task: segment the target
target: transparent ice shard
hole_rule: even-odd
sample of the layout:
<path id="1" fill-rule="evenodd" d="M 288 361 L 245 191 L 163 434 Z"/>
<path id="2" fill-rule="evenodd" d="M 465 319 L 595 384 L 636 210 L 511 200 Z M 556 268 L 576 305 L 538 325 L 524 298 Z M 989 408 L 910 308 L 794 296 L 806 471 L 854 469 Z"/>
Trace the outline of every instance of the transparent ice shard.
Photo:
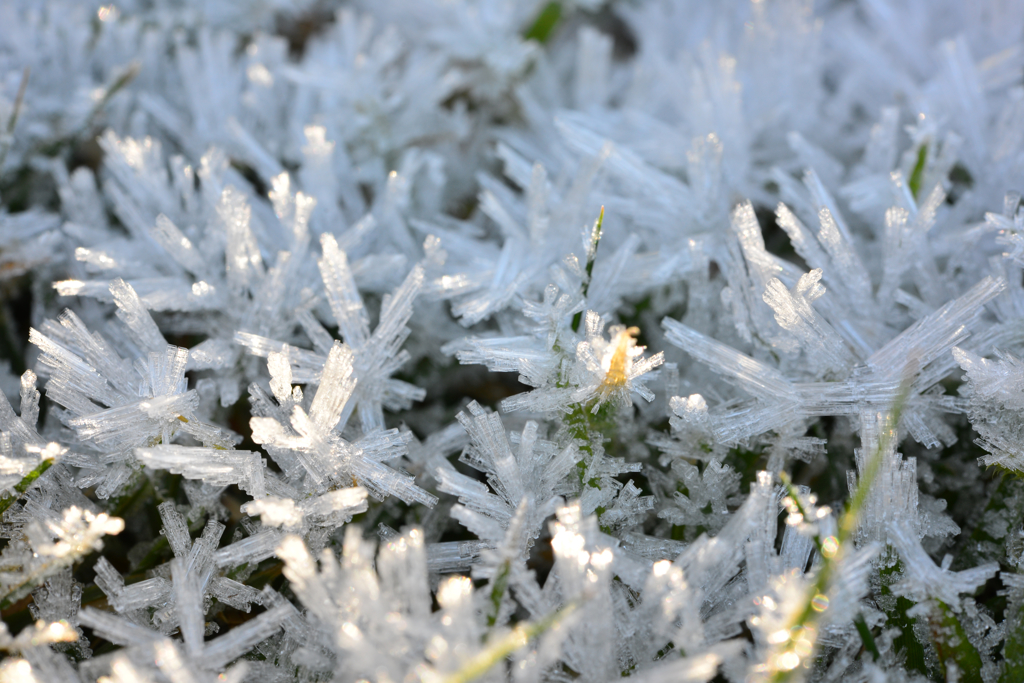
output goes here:
<path id="1" fill-rule="evenodd" d="M 200 281 L 211 278 L 211 273 L 203 256 L 190 239 L 165 215 L 161 213 L 156 218 L 155 225 L 150 231 L 150 235 L 184 268 L 193 274 Z"/>
<path id="2" fill-rule="evenodd" d="M 458 496 L 459 500 L 470 509 L 507 523 L 511 516 L 504 502 L 497 496 L 491 493 L 485 485 L 457 472 L 451 472 L 447 470 L 439 470 L 435 475 L 438 481 L 440 491 Z"/>
<path id="3" fill-rule="evenodd" d="M 210 369 L 224 369 L 232 363 L 237 355 L 236 348 L 225 339 L 207 339 L 189 350 L 189 357 L 188 368 L 193 370 Z"/>
<path id="4" fill-rule="evenodd" d="M 35 428 L 39 414 L 39 403 L 40 395 L 36 387 L 37 378 L 35 373 L 27 369 L 21 377 L 21 395 L 20 418 L 25 425 L 31 428 Z"/>
<path id="5" fill-rule="evenodd" d="M 290 499 L 281 499 L 273 497 L 267 497 L 262 499 L 250 501 L 244 504 L 242 511 L 249 515 L 260 517 L 263 524 L 269 527 L 300 527 L 303 521 L 303 511 Z"/>
<path id="6" fill-rule="evenodd" d="M 192 540 L 185 519 L 176 511 L 174 503 L 168 501 L 158 505 L 158 510 L 161 517 L 163 528 L 161 532 L 167 539 L 174 555 L 180 557 L 186 557 L 191 550 Z"/>
<path id="7" fill-rule="evenodd" d="M 264 269 L 259 247 L 250 226 L 251 210 L 245 195 L 231 185 L 224 189 L 216 208 L 218 216 L 225 226 L 226 248 L 226 272 L 228 284 L 233 291 L 240 292 L 250 288 L 254 289 L 258 278 L 263 275 Z"/>
<path id="8" fill-rule="evenodd" d="M 518 372 L 530 386 L 540 386 L 557 367 L 557 358 L 543 342 L 532 336 L 522 336 L 512 337 L 471 338 L 447 345 L 443 350 L 447 353 L 455 353 L 460 363 L 470 365 L 475 364 L 484 365 L 493 372 Z"/>
<path id="9" fill-rule="evenodd" d="M 158 577 L 143 580 L 126 587 L 121 576 L 105 558 L 100 557 L 95 566 L 97 576 L 96 583 L 106 595 L 109 604 L 119 613 L 127 612 L 157 604 L 169 596 L 172 590 L 172 584 L 164 578 Z"/>
<path id="10" fill-rule="evenodd" d="M 105 512 L 98 513 L 72 505 L 62 510 L 45 507 L 30 497 L 24 506 L 29 518 L 20 525 L 20 533 L 3 549 L 0 565 L 9 569 L 0 574 L 0 598 L 14 603 L 49 577 L 62 571 L 89 553 L 103 549 L 103 536 L 119 534 L 124 528 L 124 521 Z"/>
<path id="11" fill-rule="evenodd" d="M 250 604 L 254 602 L 260 603 L 262 599 L 260 591 L 230 578 L 217 576 L 211 578 L 208 589 L 210 594 L 219 601 L 232 607 L 246 612 L 250 612 Z"/>
<path id="12" fill-rule="evenodd" d="M 728 522 L 714 538 L 702 536 L 686 548 L 673 564 L 690 576 L 688 583 L 701 589 L 704 595 L 709 597 L 717 595 L 738 569 L 744 555 L 742 548 L 745 541 L 764 520 L 760 516 L 768 498 L 772 496 L 771 476 L 766 472 L 759 472 L 757 482 L 751 484 L 751 493 L 740 508 L 731 516 Z"/>
<path id="13" fill-rule="evenodd" d="M 624 532 L 621 539 L 623 549 L 634 555 L 651 561 L 674 560 L 686 548 L 686 544 L 680 541 L 651 536 L 636 532 Z"/>
<path id="14" fill-rule="evenodd" d="M 405 454 L 407 440 L 396 430 L 373 429 L 353 444 L 335 432 L 339 425 L 344 425 L 357 400 L 353 390 L 358 391 L 359 381 L 353 378 L 353 354 L 346 345 L 336 342 L 325 365 L 325 378 L 316 389 L 308 413 L 291 398 L 283 405 L 292 407 L 287 412 L 263 399 L 261 390 L 256 389 L 254 403 L 256 416 L 251 419 L 254 440 L 265 445 L 275 459 L 282 459 L 287 467 L 292 456 L 322 492 L 329 482 L 359 484 L 379 500 L 393 494 L 410 503 L 415 501 L 432 507 L 438 499 L 416 485 L 413 477 L 394 470 L 382 463 Z M 285 387 L 278 386 L 283 395 Z"/>
<path id="15" fill-rule="evenodd" d="M 341 250 L 333 236 L 326 234 L 321 239 L 323 255 L 318 264 L 331 309 L 340 331 L 347 344 L 356 348 L 362 348 L 370 338 L 369 323 L 367 315 L 350 270 L 345 252 Z"/>
<path id="16" fill-rule="evenodd" d="M 522 542 L 528 547 L 540 532 L 543 521 L 561 501 L 559 492 L 580 456 L 574 444 L 560 450 L 553 443 L 537 438 L 538 425 L 531 421 L 526 423 L 522 432 L 510 442 L 498 415 L 486 411 L 473 401 L 467 407 L 469 414 L 461 413 L 456 417 L 469 434 L 470 444 L 459 459 L 485 474 L 489 487 L 448 467 L 440 466 L 433 472 L 440 490 L 458 496 L 461 504 L 452 508 L 452 516 L 477 533 L 480 540 L 496 545 L 502 540 L 518 508 L 525 505 Z M 517 447 L 513 454 L 513 442 Z"/>
<path id="17" fill-rule="evenodd" d="M 817 238 L 829 257 L 830 282 L 833 278 L 845 292 L 847 301 L 853 305 L 870 304 L 872 296 L 872 286 L 866 269 L 852 243 L 850 237 L 843 229 L 842 225 L 827 207 L 822 207 L 819 211 L 820 228 Z"/>
<path id="18" fill-rule="evenodd" d="M 641 523 L 646 517 L 648 512 L 654 508 L 654 496 L 641 496 L 641 491 L 630 479 L 619 493 L 615 500 L 614 505 L 606 510 L 600 517 L 602 526 L 615 529 L 622 527 L 631 527 Z"/>
<path id="19" fill-rule="evenodd" d="M 981 314 L 985 305 L 1006 288 L 1005 280 L 989 276 L 982 279 L 963 295 L 945 304 L 933 313 L 915 323 L 865 361 L 868 366 L 882 377 L 889 376 L 903 368 L 900 359 L 912 356 L 917 357 L 922 368 L 935 360 L 947 356 L 952 347 L 965 338 Z M 941 364 L 948 373 L 949 362 Z"/>
<path id="20" fill-rule="evenodd" d="M 805 352 L 818 368 L 821 375 L 843 376 L 857 360 L 833 327 L 813 310 L 811 303 L 825 293 L 819 282 L 823 273 L 819 268 L 801 276 L 794 290 L 788 290 L 777 277 L 770 280 L 763 296 L 764 301 L 774 310 L 776 320 L 782 328 L 790 331 L 796 336 Z"/>
<path id="21" fill-rule="evenodd" d="M 478 559 L 482 551 L 489 547 L 484 541 L 455 541 L 429 544 L 426 547 L 428 571 L 432 573 L 455 573 L 467 571 Z"/>
<path id="22" fill-rule="evenodd" d="M 84 607 L 79 613 L 79 620 L 82 625 L 91 628 L 100 636 L 114 643 L 124 646 L 137 646 L 153 644 L 163 639 L 163 635 L 158 632 L 140 626 L 122 617 L 91 607 Z"/>
<path id="23" fill-rule="evenodd" d="M 898 522 L 915 533 L 925 536 L 930 530 L 922 528 L 918 507 L 917 463 L 915 458 L 904 459 L 896 450 L 897 442 L 892 413 L 885 412 L 862 415 L 861 428 L 862 448 L 857 450 L 855 454 L 859 473 L 848 472 L 848 482 L 851 493 L 856 489 L 858 482 L 870 466 L 878 468 L 860 515 L 860 523 L 857 530 L 857 538 L 863 542 L 872 541 L 886 544 L 892 525 Z M 876 458 L 878 465 L 868 465 Z"/>
<path id="24" fill-rule="evenodd" d="M 310 417 L 320 429 L 329 432 L 335 428 L 359 380 L 352 377 L 354 356 L 349 347 L 336 341 L 329 354 L 321 375 L 320 384 L 310 407 Z"/>
<path id="25" fill-rule="evenodd" d="M 341 522 L 350 520 L 352 516 L 367 509 L 367 491 L 359 486 L 331 491 L 321 496 L 303 500 L 300 506 L 305 516 L 336 527 Z"/>
<path id="26" fill-rule="evenodd" d="M 266 495 L 266 486 L 264 480 L 265 463 L 258 453 L 247 451 L 234 451 L 221 448 L 202 448 L 172 445 L 161 445 L 148 448 L 135 449 L 134 454 L 142 462 L 153 469 L 165 469 L 176 474 L 181 474 L 187 478 L 200 480 L 208 484 L 220 486 L 235 484 L 255 498 L 259 499 Z"/>
<path id="27" fill-rule="evenodd" d="M 141 672 L 131 661 L 126 655 L 120 653 L 113 658 L 110 664 L 110 677 L 111 683 L 151 683 L 154 679 Z"/>
<path id="28" fill-rule="evenodd" d="M 273 555 L 274 549 L 280 542 L 281 536 L 280 532 L 272 529 L 265 529 L 253 535 L 219 549 L 214 553 L 213 560 L 214 565 L 219 568 L 239 566 L 246 563 L 255 564 Z"/>
<path id="29" fill-rule="evenodd" d="M 208 643 L 198 658 L 199 663 L 208 669 L 219 670 L 250 650 L 257 644 L 271 636 L 281 629 L 283 622 L 293 614 L 294 610 L 290 605 L 280 605 L 265 612 Z"/>
<path id="30" fill-rule="evenodd" d="M 130 361 L 120 356 L 103 336 L 90 333 L 80 319 L 68 310 L 56 321 L 45 321 L 41 331 L 31 330 L 29 339 L 42 350 L 41 363 L 49 369 L 48 397 L 68 409 L 62 420 L 74 430 L 83 447 L 76 463 L 81 469 L 77 478 L 82 487 L 96 486 L 97 495 L 104 499 L 117 491 L 127 482 L 135 448 L 169 443 L 181 432 L 188 433 L 207 447 L 231 445 L 236 439 L 227 432 L 196 419 L 199 397 L 195 390 L 189 391 L 185 373 L 189 351 L 165 344 L 150 317 L 128 285 L 122 283 L 119 311 L 133 332 L 135 343 L 144 347 L 157 347 Z M 116 280 L 111 286 L 117 291 L 119 284 Z"/>
<path id="31" fill-rule="evenodd" d="M 932 598 L 940 600 L 956 611 L 960 610 L 960 594 L 971 594 L 999 571 L 998 563 L 989 563 L 961 571 L 950 571 L 949 567 L 952 557 L 947 555 L 941 566 L 936 566 L 921 545 L 913 529 L 895 520 L 888 526 L 888 537 L 899 553 L 906 571 L 903 580 L 892 587 L 893 592 L 919 602 Z"/>
<path id="32" fill-rule="evenodd" d="M 576 108 L 581 110 L 604 105 L 608 95 L 607 91 L 611 64 L 612 39 L 593 28 L 584 27 L 579 31 L 577 59 L 579 71 L 575 82 L 574 97 Z"/>
<path id="33" fill-rule="evenodd" d="M 191 577 L 195 577 L 206 571 L 212 564 L 213 557 L 225 528 L 223 524 L 211 518 L 205 526 L 199 538 L 194 541 L 187 557 L 185 567 Z M 202 586 L 206 579 L 202 579 L 199 586 Z"/>
<path id="34" fill-rule="evenodd" d="M 177 557 L 172 560 L 171 565 L 176 616 L 187 654 L 193 658 L 199 655 L 203 649 L 204 616 L 202 604 L 203 590 L 200 584 L 200 577 L 188 571 L 188 566 L 183 558 Z"/>
<path id="35" fill-rule="evenodd" d="M 729 510 L 728 501 L 734 498 L 739 491 L 740 476 L 734 469 L 713 459 L 700 472 L 697 467 L 683 459 L 672 461 L 671 470 L 678 487 L 686 487 L 687 494 L 677 491 L 672 495 L 672 504 L 667 504 L 659 511 L 658 516 L 680 526 L 704 527 L 711 533 L 717 533 L 729 520 Z"/>
<path id="36" fill-rule="evenodd" d="M 666 318 L 661 322 L 666 331 L 666 339 L 709 367 L 734 382 L 755 397 L 778 401 L 784 400 L 792 394 L 792 385 L 780 372 L 756 360 L 706 336 L 670 318 Z"/>
<path id="37" fill-rule="evenodd" d="M 318 383 L 324 361 L 323 357 L 313 352 L 295 346 L 250 333 L 240 331 L 235 333 L 234 338 L 235 343 L 248 348 L 250 353 L 257 356 L 266 357 L 273 352 L 286 354 L 292 367 L 292 381 L 299 384 Z"/>
<path id="38" fill-rule="evenodd" d="M 283 405 L 292 398 L 292 377 L 290 361 L 288 360 L 287 349 L 283 353 L 271 352 L 267 357 L 268 370 L 271 376 L 270 384 L 271 390 L 278 403 Z"/>
<path id="39" fill-rule="evenodd" d="M 167 347 L 167 343 L 133 288 L 126 282 L 119 278 L 110 283 L 110 291 L 118 308 L 117 316 L 126 325 L 133 340 L 145 352 L 161 352 Z"/>
<path id="40" fill-rule="evenodd" d="M 236 342 L 248 347 L 253 354 L 267 357 L 271 353 L 286 353 L 292 366 L 292 381 L 300 383 L 319 383 L 325 397 L 334 395 L 333 399 L 319 408 L 313 420 L 321 420 L 331 415 L 335 423 L 345 424 L 353 413 L 358 413 L 362 430 L 367 433 L 384 428 L 383 407 L 395 410 L 406 408 L 425 397 L 425 390 L 391 376 L 409 359 L 409 354 L 401 348 L 410 332 L 407 324 L 412 315 L 412 305 L 424 284 L 425 268 L 443 257 L 443 251 L 433 246 L 437 238 L 428 238 L 425 244 L 427 258 L 411 270 L 398 288 L 384 298 L 377 327 L 371 334 L 366 311 L 348 264 L 347 257 L 333 236 L 324 233 L 322 240 L 323 257 L 318 261 L 328 301 L 345 342 L 343 351 L 334 352 L 335 360 L 321 356 L 327 340 L 320 324 L 306 316 L 302 325 L 310 332 L 318 352 L 312 352 L 246 332 L 235 333 Z M 330 371 L 333 380 L 325 382 L 321 373 Z M 339 352 L 349 356 L 343 364 Z"/>
<path id="41" fill-rule="evenodd" d="M 635 676 L 638 682 L 645 683 L 704 683 L 714 678 L 719 672 L 719 668 L 723 661 L 723 657 L 730 654 L 737 655 L 736 648 L 718 648 L 719 652 L 710 652 L 706 654 L 676 659 L 667 663 L 661 663 Z"/>

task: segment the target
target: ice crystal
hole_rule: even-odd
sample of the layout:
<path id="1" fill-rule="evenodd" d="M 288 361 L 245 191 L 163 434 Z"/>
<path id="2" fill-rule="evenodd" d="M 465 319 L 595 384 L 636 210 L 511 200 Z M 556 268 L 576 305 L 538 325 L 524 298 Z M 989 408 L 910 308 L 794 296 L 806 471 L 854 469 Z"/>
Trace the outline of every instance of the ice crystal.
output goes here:
<path id="1" fill-rule="evenodd" d="M 134 449 L 169 442 L 181 431 L 210 446 L 232 445 L 234 438 L 230 433 L 198 420 L 195 413 L 198 403 L 197 392 L 188 389 L 184 374 L 188 356 L 187 350 L 167 344 L 133 288 L 122 280 L 115 280 L 109 288 L 118 306 L 118 316 L 127 328 L 132 349 L 138 349 L 134 362 L 121 356 L 101 336 L 90 333 L 81 319 L 68 309 L 62 313 L 58 321 L 46 320 L 41 331 L 32 330 L 29 339 L 43 351 L 39 362 L 48 370 L 47 395 L 68 410 L 62 420 L 71 428 L 86 451 L 74 464 L 81 468 L 77 480 L 80 487 L 97 486 L 97 495 L 104 499 L 121 489 L 130 477 L 135 463 Z"/>
<path id="2" fill-rule="evenodd" d="M 47 577 L 73 564 L 85 555 L 103 547 L 102 538 L 106 535 L 116 535 L 124 529 L 124 521 L 104 513 L 97 514 L 71 506 L 60 513 L 36 506 L 36 517 L 24 527 L 23 536 L 11 539 L 0 557 L 0 592 L 7 603 L 14 602 L 30 589 Z"/>
<path id="3" fill-rule="evenodd" d="M 479 538 L 497 544 L 505 535 L 520 505 L 525 505 L 524 518 L 517 521 L 518 532 L 524 536 L 519 542 L 525 551 L 540 533 L 544 522 L 562 501 L 559 495 L 573 491 L 572 483 L 567 480 L 580 457 L 574 444 L 561 449 L 554 443 L 538 438 L 538 424 L 532 421 L 526 423 L 522 432 L 516 435 L 517 447 L 514 455 L 498 414 L 485 412 L 475 401 L 467 407 L 471 414 L 459 413 L 458 419 L 469 434 L 471 447 L 463 451 L 460 460 L 485 474 L 493 493 L 479 482 L 460 473 L 446 461 L 434 471 L 439 490 L 458 497 L 460 505 L 453 507 L 451 514 Z"/>
<path id="4" fill-rule="evenodd" d="M 11 0 L 0 4 L 0 642 L 0 680 L 204 683 L 208 681 L 663 681 L 1018 680 L 1024 670 L 1024 483 L 1024 210 L 1016 180 L 1024 176 L 1024 4 L 997 0 L 629 2 L 579 0 L 86 2 Z"/>
<path id="5" fill-rule="evenodd" d="M 253 391 L 254 411 L 258 416 L 252 418 L 253 439 L 267 447 L 272 456 L 292 466 L 298 477 L 306 479 L 315 491 L 347 481 L 365 486 L 378 499 L 393 494 L 408 502 L 418 502 L 433 506 L 436 498 L 415 485 L 412 477 L 397 472 L 381 462 L 401 456 L 405 450 L 404 438 L 397 430 L 374 430 L 353 443 L 339 435 L 355 402 L 354 354 L 347 345 L 336 341 L 330 351 L 319 378 L 320 383 L 306 410 L 295 403 L 289 379 L 274 384 L 279 404 L 255 387 Z M 291 376 L 291 368 L 285 359 L 275 370 L 275 379 Z"/>

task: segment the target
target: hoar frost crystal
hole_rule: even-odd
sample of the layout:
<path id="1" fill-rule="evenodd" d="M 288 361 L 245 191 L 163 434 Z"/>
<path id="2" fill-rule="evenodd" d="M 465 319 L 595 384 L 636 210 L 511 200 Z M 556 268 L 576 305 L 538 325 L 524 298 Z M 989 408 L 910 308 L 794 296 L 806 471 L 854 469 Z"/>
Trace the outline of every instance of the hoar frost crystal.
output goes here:
<path id="1" fill-rule="evenodd" d="M 457 682 L 950 681 L 1024 681 L 1024 2 L 992 0 L 677 0 L 268 0 L 260 2 L 3 0 L 0 4 L 0 393 L 0 681 L 139 683 L 241 681 Z"/>

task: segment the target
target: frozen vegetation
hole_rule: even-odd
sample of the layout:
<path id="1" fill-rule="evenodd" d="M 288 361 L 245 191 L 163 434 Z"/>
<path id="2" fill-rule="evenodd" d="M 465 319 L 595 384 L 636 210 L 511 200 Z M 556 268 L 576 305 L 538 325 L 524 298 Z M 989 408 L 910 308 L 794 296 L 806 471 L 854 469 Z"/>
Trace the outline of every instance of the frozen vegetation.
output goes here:
<path id="1" fill-rule="evenodd" d="M 1024 180 L 1024 2 L 1017 0 L 130 0 L 0 0 L 0 681 L 20 682 L 189 683 L 315 681 L 398 683 L 799 681 L 1017 683 L 1024 680 Z"/>

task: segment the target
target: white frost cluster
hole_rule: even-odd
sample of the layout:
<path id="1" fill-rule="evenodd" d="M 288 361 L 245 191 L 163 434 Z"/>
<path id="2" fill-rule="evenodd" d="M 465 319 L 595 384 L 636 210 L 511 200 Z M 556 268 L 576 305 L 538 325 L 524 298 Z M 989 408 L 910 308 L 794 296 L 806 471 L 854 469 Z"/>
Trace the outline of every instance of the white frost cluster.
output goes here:
<path id="1" fill-rule="evenodd" d="M 0 636 L 0 681 L 139 683 L 579 681 L 1012 681 L 1024 668 L 1024 3 L 1002 0 L 525 0 L 4 1 L 0 3 Z"/>

